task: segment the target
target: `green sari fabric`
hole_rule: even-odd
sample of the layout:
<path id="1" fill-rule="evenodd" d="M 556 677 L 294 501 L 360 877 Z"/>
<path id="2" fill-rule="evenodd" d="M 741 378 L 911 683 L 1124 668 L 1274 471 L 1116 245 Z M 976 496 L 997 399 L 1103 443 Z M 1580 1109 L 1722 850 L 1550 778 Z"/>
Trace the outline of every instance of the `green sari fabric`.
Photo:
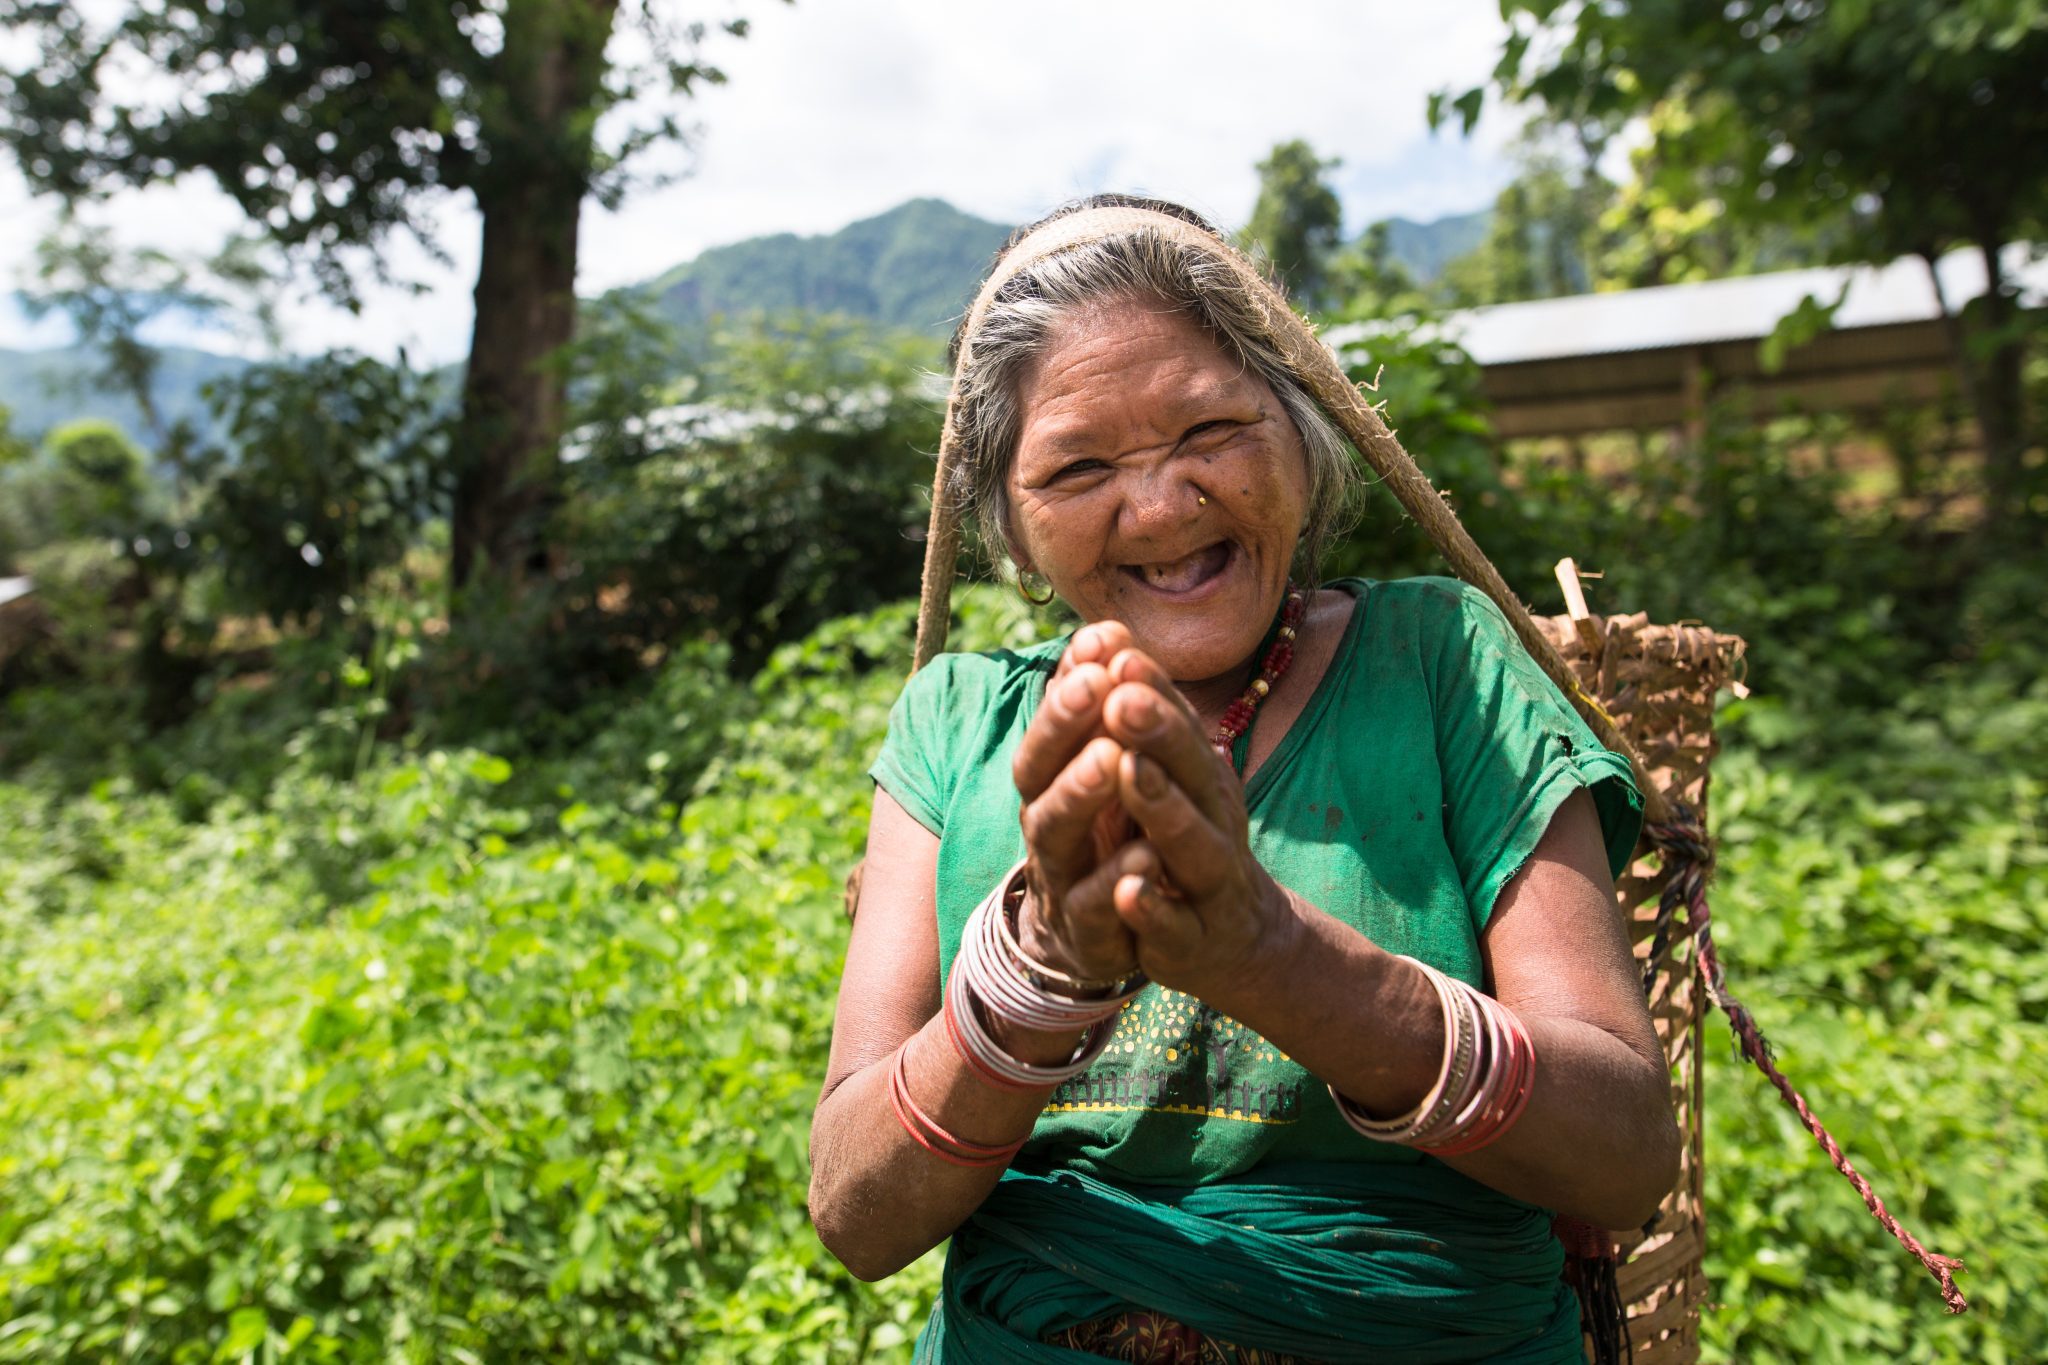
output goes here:
<path id="1" fill-rule="evenodd" d="M 1497 1195 L 1436 1162 L 1403 1167 L 1344 1164 L 1262 1168 L 1251 1178 L 1180 1188 L 1128 1189 L 1072 1169 L 1009 1172 L 949 1247 L 941 1301 L 918 1344 L 917 1365 L 1040 1365 L 1096 1359 L 1041 1341 L 1045 1333 L 1137 1307 L 1154 1309 L 1220 1340 L 1331 1362 L 1574 1362 L 1583 1360 L 1576 1302 L 1560 1277 L 1562 1255 L 1543 1210 Z"/>

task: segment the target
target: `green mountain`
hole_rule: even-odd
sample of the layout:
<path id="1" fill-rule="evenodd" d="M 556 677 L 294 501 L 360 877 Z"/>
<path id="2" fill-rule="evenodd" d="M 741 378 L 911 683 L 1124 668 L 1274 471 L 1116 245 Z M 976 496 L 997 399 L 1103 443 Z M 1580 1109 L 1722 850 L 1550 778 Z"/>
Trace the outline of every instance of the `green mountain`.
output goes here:
<path id="1" fill-rule="evenodd" d="M 636 288 L 655 299 L 658 313 L 677 326 L 682 350 L 701 353 L 712 317 L 750 313 L 839 312 L 885 327 L 943 337 L 957 318 L 1010 228 L 969 215 L 937 199 L 923 197 L 823 236 L 776 234 L 716 247 Z M 0 351 L 0 404 L 12 409 L 14 430 L 32 436 L 77 417 L 101 417 L 118 422 L 141 439 L 147 429 L 133 401 L 91 382 L 95 361 L 79 347 L 36 351 Z M 1421 223 L 1397 218 L 1389 221 L 1389 253 L 1422 283 L 1436 278 L 1447 261 L 1479 245 L 1485 235 L 1488 210 Z M 167 422 L 189 417 L 203 432 L 209 427 L 200 389 L 206 382 L 239 373 L 248 362 L 196 350 L 167 347 L 155 387 L 155 399 Z"/>
<path id="2" fill-rule="evenodd" d="M 1387 220 L 1389 258 L 1404 268 L 1417 283 L 1427 284 L 1437 279 L 1448 262 L 1479 247 L 1485 239 L 1491 216 L 1491 209 L 1482 209 L 1467 214 L 1447 216 L 1427 223 L 1420 223 L 1398 217 Z"/>
<path id="3" fill-rule="evenodd" d="M 914 199 L 880 215 L 819 237 L 777 234 L 710 249 L 642 287 L 658 297 L 660 314 L 687 333 L 699 331 L 714 315 L 756 312 L 838 312 L 890 327 L 944 334 L 967 304 L 974 286 L 1011 229 L 964 213 L 938 199 Z"/>
<path id="4" fill-rule="evenodd" d="M 100 362 L 94 352 L 75 346 L 28 351 L 0 349 L 0 407 L 8 408 L 15 433 L 36 439 L 53 427 L 81 418 L 100 418 L 117 423 L 146 447 L 151 439 L 148 426 L 135 400 L 129 394 L 102 385 L 95 374 Z M 201 392 L 205 384 L 240 373 L 250 363 L 240 358 L 184 347 L 165 347 L 152 386 L 152 399 L 166 425 L 188 419 L 203 435 L 211 430 L 212 422 Z"/>
<path id="5" fill-rule="evenodd" d="M 890 327 L 942 334 L 949 331 L 1010 228 L 966 214 L 938 199 L 922 198 L 823 236 L 779 234 L 712 248 L 641 287 L 658 299 L 658 311 L 688 337 L 698 337 L 711 317 L 749 313 L 838 312 Z M 1421 284 L 1436 280 L 1447 262 L 1479 246 L 1485 237 L 1490 209 L 1421 223 L 1397 217 L 1388 221 L 1390 255 Z"/>

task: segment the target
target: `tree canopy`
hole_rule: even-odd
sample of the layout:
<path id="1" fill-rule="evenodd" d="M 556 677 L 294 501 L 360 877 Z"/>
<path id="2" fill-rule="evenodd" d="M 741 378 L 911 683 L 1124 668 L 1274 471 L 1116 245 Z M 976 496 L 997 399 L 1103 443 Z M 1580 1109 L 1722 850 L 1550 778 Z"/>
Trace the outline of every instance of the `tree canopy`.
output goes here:
<path id="1" fill-rule="evenodd" d="M 2020 340 L 2005 247 L 2041 232 L 2048 215 L 2048 180 L 2039 174 L 2040 147 L 2048 144 L 2048 10 L 2030 0 L 1683 0 L 1562 6 L 1554 0 L 1505 0 L 1511 32 L 1489 85 L 1506 99 L 1531 103 L 1595 154 L 1627 129 L 1647 130 L 1650 140 L 1637 166 L 1653 196 L 1750 224 L 1823 230 L 1828 252 L 1839 260 L 1882 262 L 1913 253 L 1932 260 L 1959 245 L 1982 253 L 1992 288 L 1963 318 L 1958 353 L 1982 430 L 1993 496 L 2005 505 L 2028 507 Z M 1481 87 L 1430 101 L 1434 121 L 1455 111 L 1469 131 L 1487 95 Z"/>
<path id="2" fill-rule="evenodd" d="M 432 212 L 447 192 L 472 195 L 484 221 L 476 326 L 455 442 L 454 575 L 458 584 L 479 564 L 513 582 L 533 566 L 554 483 L 563 409 L 562 375 L 545 361 L 574 335 L 578 212 L 586 194 L 611 203 L 627 190 L 626 163 L 638 151 L 682 134 L 673 106 L 651 98 L 723 79 L 699 54 L 706 25 L 680 21 L 658 0 L 458 0 L 444 5 L 392 0 L 174 0 L 109 9 L 68 0 L 0 0 L 0 18 L 26 38 L 19 58 L 0 66 L 0 134 L 33 188 L 78 204 L 116 189 L 197 174 L 211 179 L 265 236 L 305 263 L 334 298 L 357 305 L 361 273 L 388 278 L 386 242 L 407 233 L 437 254 Z M 635 29 L 631 43 L 612 42 L 622 25 Z M 722 25 L 743 35 L 744 19 Z"/>
<path id="3" fill-rule="evenodd" d="M 723 75 L 696 56 L 703 25 L 677 25 L 651 0 L 631 13 L 652 56 L 641 62 L 608 64 L 607 45 L 620 16 L 618 0 L 455 0 L 447 4 L 349 0 L 179 0 L 120 7 L 116 18 L 74 0 L 3 0 L 0 16 L 38 40 L 31 59 L 0 72 L 0 136 L 16 154 L 32 187 L 76 201 L 197 171 L 210 177 L 275 242 L 305 251 L 322 282 L 344 301 L 356 299 L 355 266 L 382 273 L 385 259 L 372 249 L 399 230 L 438 254 L 429 190 L 468 191 L 486 202 L 535 175 L 565 175 L 606 200 L 625 192 L 624 162 L 635 150 L 681 133 L 673 111 L 640 112 L 602 144 L 593 137 L 598 119 L 664 83 L 683 93 Z M 558 98 L 538 103 L 527 98 L 544 86 Z"/>

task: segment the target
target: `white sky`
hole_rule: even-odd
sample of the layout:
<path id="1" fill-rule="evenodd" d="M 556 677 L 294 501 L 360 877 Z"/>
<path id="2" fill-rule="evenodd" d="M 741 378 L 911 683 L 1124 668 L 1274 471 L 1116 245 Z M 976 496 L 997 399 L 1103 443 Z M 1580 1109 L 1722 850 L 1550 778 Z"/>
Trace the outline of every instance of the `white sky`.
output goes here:
<path id="1" fill-rule="evenodd" d="M 1477 84 L 1491 70 L 1504 31 L 1496 0 L 1274 0 L 1256 7 L 1233 0 L 1037 0 L 1021 5 L 978 0 L 748 0 L 735 8 L 755 22 L 745 41 L 718 37 L 707 53 L 729 73 L 729 85 L 705 88 L 681 113 L 701 130 L 685 179 L 633 196 L 617 214 L 586 207 L 579 286 L 586 293 L 647 278 L 714 245 L 770 232 L 824 233 L 924 194 L 1000 222 L 1022 221 L 1073 195 L 1107 189 L 1144 191 L 1183 201 L 1232 226 L 1248 217 L 1257 184 L 1254 165 L 1276 141 L 1299 136 L 1343 163 L 1332 178 L 1345 204 L 1347 232 L 1392 214 L 1423 220 L 1484 206 L 1512 174 L 1500 149 L 1514 129 L 1506 117 L 1489 118 L 1473 140 L 1428 134 L 1423 107 L 1431 89 Z M 344 344 L 387 357 L 404 345 L 418 361 L 457 360 L 467 351 L 478 222 L 464 200 L 442 204 L 440 240 L 455 264 L 438 268 L 415 251 L 393 250 L 392 260 L 426 292 L 375 291 L 360 317 L 303 297 L 285 302 L 287 345 L 302 352 Z M 121 195 L 104 212 L 127 244 L 209 251 L 238 223 L 235 210 L 205 184 L 189 181 Z M 36 241 L 54 215 L 28 194 L 11 164 L 0 170 L 0 290 L 26 283 Z M 61 342 L 55 323 L 31 329 L 13 306 L 0 306 L 0 347 Z M 186 332 L 173 338 L 229 349 L 228 340 Z"/>

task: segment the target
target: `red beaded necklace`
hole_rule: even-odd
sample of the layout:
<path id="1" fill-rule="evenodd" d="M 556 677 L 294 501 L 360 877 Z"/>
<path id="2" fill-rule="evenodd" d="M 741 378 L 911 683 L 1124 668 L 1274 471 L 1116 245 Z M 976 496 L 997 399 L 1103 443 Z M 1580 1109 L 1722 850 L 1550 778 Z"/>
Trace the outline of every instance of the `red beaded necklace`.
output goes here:
<path id="1" fill-rule="evenodd" d="M 1292 663 L 1299 624 L 1305 614 L 1306 594 L 1290 580 L 1287 585 L 1277 633 L 1261 664 L 1259 672 L 1244 693 L 1227 708 L 1211 742 L 1225 758 L 1231 758 L 1234 745 L 1250 726 L 1257 710 Z"/>

